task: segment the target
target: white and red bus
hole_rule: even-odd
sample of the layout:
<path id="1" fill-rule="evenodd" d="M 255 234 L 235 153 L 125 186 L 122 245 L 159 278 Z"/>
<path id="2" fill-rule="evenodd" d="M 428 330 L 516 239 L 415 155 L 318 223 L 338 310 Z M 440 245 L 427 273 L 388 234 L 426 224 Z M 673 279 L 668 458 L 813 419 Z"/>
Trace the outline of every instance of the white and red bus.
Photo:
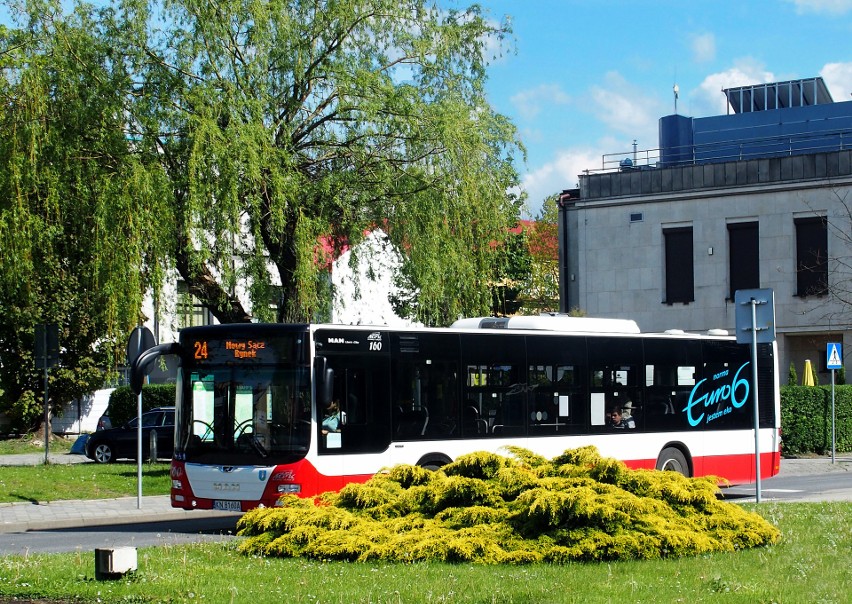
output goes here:
<path id="1" fill-rule="evenodd" d="M 549 458 L 578 446 L 595 445 L 604 456 L 620 458 L 631 467 L 675 470 L 688 476 L 715 475 L 734 483 L 755 482 L 754 390 L 750 348 L 720 334 L 640 333 L 635 322 L 560 316 L 464 319 L 449 328 L 393 328 L 312 324 L 237 324 L 182 329 L 178 343 L 159 345 L 142 354 L 133 367 L 133 387 L 138 393 L 146 369 L 161 354 L 175 354 L 181 359 L 177 383 L 175 452 L 171 469 L 174 508 L 242 510 L 273 505 L 283 493 L 309 497 L 367 479 L 383 468 L 402 462 L 435 469 L 468 452 L 484 450 L 500 453 L 505 445 L 521 446 Z M 762 479 L 777 474 L 780 460 L 780 395 L 775 344 L 758 345 L 759 441 Z M 609 412 L 615 407 L 627 416 L 614 428 Z M 323 427 L 324 410 L 339 409 L 332 423 Z"/>

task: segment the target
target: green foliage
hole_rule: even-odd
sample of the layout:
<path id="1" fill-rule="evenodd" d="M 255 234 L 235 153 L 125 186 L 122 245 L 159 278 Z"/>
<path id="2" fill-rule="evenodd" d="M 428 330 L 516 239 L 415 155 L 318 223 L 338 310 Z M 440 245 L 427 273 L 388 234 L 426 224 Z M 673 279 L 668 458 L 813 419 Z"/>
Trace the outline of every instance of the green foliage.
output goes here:
<path id="1" fill-rule="evenodd" d="M 513 458 L 481 452 L 463 456 L 429 476 L 410 466 L 398 466 L 379 474 L 365 484 L 348 484 L 339 494 L 327 493 L 316 501 L 285 496 L 280 508 L 251 510 L 238 523 L 240 534 L 246 537 L 239 547 L 244 554 L 341 560 L 414 562 L 419 561 L 472 562 L 483 564 L 648 559 L 699 555 L 714 552 L 728 552 L 779 542 L 780 532 L 760 516 L 716 499 L 717 487 L 712 479 L 688 479 L 676 473 L 628 469 L 621 461 L 601 457 L 594 447 L 583 447 L 548 461 L 522 449 L 513 449 Z"/>
<path id="2" fill-rule="evenodd" d="M 190 289 L 222 322 L 248 321 L 252 316 L 233 293 L 236 282 L 247 284 L 255 315 L 265 318 L 270 283 L 282 285 L 282 320 L 309 320 L 323 309 L 322 263 L 315 261 L 320 237 L 338 249 L 358 243 L 366 230 L 381 226 L 398 250 L 405 250 L 401 278 L 407 289 L 406 309 L 415 319 L 432 324 L 446 324 L 459 316 L 486 313 L 495 250 L 491 242 L 501 242 L 518 215 L 519 201 L 507 193 L 518 181 L 513 160 L 522 153 L 514 126 L 490 107 L 484 86 L 490 41 L 498 45 L 509 35 L 508 25 L 484 16 L 478 6 L 442 11 L 425 0 L 359 0 L 321 3 L 293 0 L 275 4 L 225 0 L 212 5 L 205 0 L 141 1 L 101 12 L 92 33 L 96 43 L 118 49 L 131 79 L 113 82 L 113 91 L 99 90 L 107 99 L 124 104 L 119 112 L 133 127 L 137 151 L 147 174 L 161 175 L 168 185 L 159 203 L 166 205 L 161 224 L 171 240 L 167 254 Z"/>
<path id="3" fill-rule="evenodd" d="M 443 472 L 448 476 L 457 476 L 476 479 L 493 479 L 501 469 L 512 465 L 510 460 L 502 456 L 487 452 L 478 452 L 460 457 L 455 461 L 442 467 Z"/>
<path id="4" fill-rule="evenodd" d="M 787 385 L 794 386 L 799 384 L 798 379 L 795 363 L 791 362 L 789 367 Z"/>
<path id="5" fill-rule="evenodd" d="M 538 314 L 542 312 L 558 312 L 560 308 L 559 292 L 558 239 L 558 206 L 559 194 L 554 194 L 544 200 L 540 211 L 531 226 L 527 235 L 530 260 L 530 271 L 525 275 L 520 287 L 519 300 L 521 304 L 520 314 Z"/>
<path id="6" fill-rule="evenodd" d="M 783 438 L 782 446 L 784 455 L 799 455 L 811 453 L 824 454 L 831 450 L 831 387 L 785 386 L 781 388 L 781 422 Z M 835 441 L 836 451 L 852 451 L 852 385 L 835 386 Z"/>
<path id="7" fill-rule="evenodd" d="M 491 312 L 492 316 L 510 316 L 518 313 L 522 307 L 519 298 L 522 292 L 523 282 L 531 272 L 532 260 L 528 245 L 528 235 L 526 229 L 522 229 L 519 233 L 509 232 L 506 236 L 501 245 L 497 246 L 495 277 L 492 289 L 492 297 Z"/>
<path id="8" fill-rule="evenodd" d="M 57 1 L 15 2 L 10 12 L 23 26 L 0 31 L 0 122 L 4 134 L 0 139 L 0 256 L 4 261 L 0 277 L 0 384 L 5 392 L 1 409 L 8 411 L 20 429 L 29 429 L 39 422 L 42 414 L 32 412 L 30 401 L 43 399 L 43 375 L 35 367 L 33 333 L 36 323 L 53 323 L 59 325 L 60 366 L 51 371 L 49 389 L 51 406 L 58 411 L 63 403 L 93 391 L 105 381 L 104 369 L 116 366 L 127 332 L 138 320 L 142 296 L 156 266 L 152 251 L 161 245 L 169 213 L 157 165 L 150 170 L 127 130 L 126 94 L 135 84 L 105 33 L 99 12 L 82 4 L 66 16 Z"/>
<path id="9" fill-rule="evenodd" d="M 138 403 L 137 396 L 128 385 L 115 389 L 110 395 L 107 412 L 113 426 L 117 427 L 123 425 L 133 418 L 137 417 L 138 409 Z M 175 384 L 149 384 L 142 387 L 142 402 L 143 412 L 158 407 L 175 406 Z"/>
<path id="10" fill-rule="evenodd" d="M 62 364 L 48 387 L 53 408 L 97 388 L 120 361 L 127 333 L 139 321 L 142 296 L 153 287 L 155 300 L 167 268 L 175 268 L 189 289 L 223 323 L 253 318 L 234 293 L 237 282 L 247 285 L 255 318 L 272 321 L 269 301 L 272 283 L 281 283 L 283 320 L 307 320 L 327 314 L 331 292 L 317 256 L 317 239 L 331 240 L 336 248 L 357 243 L 366 229 L 382 227 L 398 250 L 405 250 L 402 278 L 407 286 L 407 313 L 424 323 L 445 324 L 460 316 L 486 313 L 496 248 L 518 216 L 519 201 L 507 193 L 518 182 L 513 160 L 522 152 L 514 126 L 490 107 L 485 92 L 486 42 L 504 42 L 510 28 L 483 15 L 479 6 L 443 12 L 424 0 L 360 0 L 322 4 L 298 0 L 273 5 L 227 0 L 214 6 L 204 0 L 146 1 L 113 4 L 38 0 L 9 5 L 14 27 L 0 29 L 0 253 L 4 263 L 0 278 L 0 406 L 25 430 L 40 421 L 31 404 L 44 390 L 32 360 L 34 324 L 59 324 Z"/>
<path id="11" fill-rule="evenodd" d="M 507 316 L 517 314 L 538 314 L 544 312 L 559 312 L 559 294 L 558 239 L 557 225 L 558 213 L 557 202 L 559 198 L 558 194 L 546 199 L 535 221 L 518 225 L 519 232 L 510 232 L 502 246 L 498 248 L 495 283 L 492 289 L 492 316 Z"/>

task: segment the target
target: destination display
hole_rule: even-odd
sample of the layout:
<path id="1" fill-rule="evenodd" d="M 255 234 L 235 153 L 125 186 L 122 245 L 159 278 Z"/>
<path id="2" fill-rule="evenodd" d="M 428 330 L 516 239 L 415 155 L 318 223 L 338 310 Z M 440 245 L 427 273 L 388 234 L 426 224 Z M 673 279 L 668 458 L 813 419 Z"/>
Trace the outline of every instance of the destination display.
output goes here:
<path id="1" fill-rule="evenodd" d="M 195 363 L 201 364 L 212 363 L 278 363 L 292 361 L 295 357 L 295 348 L 297 344 L 292 336 L 269 338 L 224 338 L 220 339 L 206 338 L 191 338 L 184 342 L 184 348 Z"/>

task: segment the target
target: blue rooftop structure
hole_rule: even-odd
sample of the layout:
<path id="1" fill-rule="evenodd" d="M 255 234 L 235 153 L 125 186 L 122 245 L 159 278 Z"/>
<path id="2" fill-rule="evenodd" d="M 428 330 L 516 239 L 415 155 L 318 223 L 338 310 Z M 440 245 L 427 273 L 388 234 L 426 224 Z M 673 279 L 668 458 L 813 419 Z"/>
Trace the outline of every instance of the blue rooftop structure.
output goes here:
<path id="1" fill-rule="evenodd" d="M 656 168 L 701 163 L 713 163 L 834 151 L 852 148 L 852 101 L 835 103 L 821 77 L 753 85 L 722 90 L 728 99 L 729 113 L 725 115 L 697 118 L 675 115 L 664 116 L 659 123 L 659 161 Z"/>

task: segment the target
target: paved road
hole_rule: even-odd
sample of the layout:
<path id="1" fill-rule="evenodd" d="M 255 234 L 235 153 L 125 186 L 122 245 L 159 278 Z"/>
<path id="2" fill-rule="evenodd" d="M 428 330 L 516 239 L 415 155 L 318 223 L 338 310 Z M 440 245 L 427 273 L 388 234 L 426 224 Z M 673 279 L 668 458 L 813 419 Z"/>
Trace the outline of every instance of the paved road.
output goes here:
<path id="1" fill-rule="evenodd" d="M 777 476 L 761 482 L 762 501 L 776 500 L 783 501 L 815 502 L 828 501 L 852 501 L 852 457 L 836 457 L 833 464 L 831 458 L 782 459 L 780 471 Z M 723 490 L 725 498 L 732 501 L 742 502 L 755 500 L 755 484 L 731 487 Z"/>
<path id="2" fill-rule="evenodd" d="M 13 503 L 0 503 L 0 533 L 67 528 L 83 528 L 146 522 L 195 521 L 204 518 L 236 518 L 239 514 L 207 510 L 186 511 L 172 508 L 168 496 L 147 496 L 142 498 L 130 497 L 111 499 Z M 796 495 L 789 498 L 799 501 L 852 501 L 852 457 L 837 457 L 834 464 L 830 458 L 783 459 L 779 476 L 762 482 L 763 500 L 778 498 L 797 490 Z M 44 462 L 44 455 L 0 455 L 0 465 L 37 465 Z M 754 485 L 726 489 L 728 499 L 745 500 L 754 495 Z M 50 454 L 50 463 L 89 463 L 85 457 L 77 455 Z M 812 486 L 791 488 L 791 480 L 800 477 L 795 484 Z"/>

